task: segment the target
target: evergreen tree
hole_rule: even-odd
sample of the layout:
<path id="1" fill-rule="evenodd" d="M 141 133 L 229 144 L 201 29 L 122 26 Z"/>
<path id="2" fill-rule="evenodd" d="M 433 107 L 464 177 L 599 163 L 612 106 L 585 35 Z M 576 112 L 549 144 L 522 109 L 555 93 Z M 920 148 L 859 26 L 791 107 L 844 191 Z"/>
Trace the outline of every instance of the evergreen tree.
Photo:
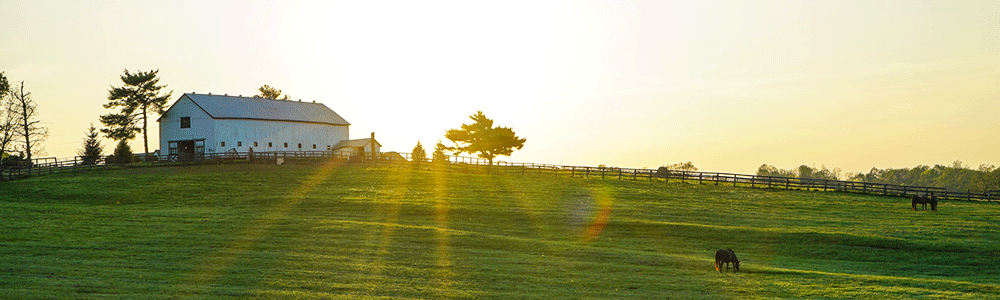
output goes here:
<path id="1" fill-rule="evenodd" d="M 160 114 L 164 113 L 166 104 L 171 95 L 172 91 L 164 95 L 159 94 L 160 90 L 167 85 L 156 85 L 159 80 L 157 76 L 158 70 L 143 72 L 131 73 L 126 69 L 120 77 L 125 85 L 121 87 L 113 87 L 108 94 L 108 103 L 103 106 L 108 109 L 119 108 L 119 113 L 111 113 L 100 117 L 101 122 L 107 127 L 100 130 L 108 137 L 117 141 L 126 141 L 134 138 L 136 134 L 141 132 L 143 136 L 144 153 L 149 153 L 148 146 L 148 124 L 150 112 Z M 138 125 L 141 120 L 141 127 Z"/>
<path id="2" fill-rule="evenodd" d="M 448 148 L 439 140 L 435 146 L 435 150 L 432 154 L 432 162 L 437 163 L 447 163 L 448 161 L 447 155 L 446 155 L 444 151 Z"/>
<path id="3" fill-rule="evenodd" d="M 125 164 L 134 162 L 135 160 L 133 152 L 127 140 L 120 140 L 114 150 L 113 157 L 108 158 L 112 163 L 121 164 Z"/>
<path id="4" fill-rule="evenodd" d="M 84 140 L 83 149 L 78 151 L 78 155 L 82 157 L 82 165 L 94 165 L 100 162 L 101 157 L 103 154 L 103 147 L 98 139 L 98 130 L 91 124 Z"/>
<path id="5" fill-rule="evenodd" d="M 423 147 L 419 141 L 418 142 L 412 151 L 412 161 L 415 162 L 419 163 L 427 161 L 427 159 L 425 151 Z"/>
<path id="6" fill-rule="evenodd" d="M 499 155 L 508 156 L 516 149 L 521 149 L 526 139 L 517 137 L 511 128 L 501 127 L 493 127 L 493 120 L 486 118 L 482 111 L 476 111 L 478 113 L 469 117 L 475 122 L 468 124 L 462 124 L 460 129 L 451 129 L 446 132 L 445 137 L 453 142 L 457 146 L 447 148 L 459 153 L 464 152 L 472 154 L 476 153 L 479 157 L 488 159 L 490 165 L 493 165 L 493 159 Z"/>

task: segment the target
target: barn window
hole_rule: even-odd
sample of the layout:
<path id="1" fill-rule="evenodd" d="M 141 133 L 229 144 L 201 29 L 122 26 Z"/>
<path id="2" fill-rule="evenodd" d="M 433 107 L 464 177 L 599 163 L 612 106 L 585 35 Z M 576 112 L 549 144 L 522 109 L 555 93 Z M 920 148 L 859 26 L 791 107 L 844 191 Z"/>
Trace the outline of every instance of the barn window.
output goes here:
<path id="1" fill-rule="evenodd" d="M 329 145 L 326 146 L 327 150 L 327 151 L 331 150 L 331 146 Z"/>
<path id="2" fill-rule="evenodd" d="M 237 147 L 241 147 L 242 146 L 242 142 L 240 141 L 238 141 Z"/>
<path id="3" fill-rule="evenodd" d="M 169 150 L 168 149 L 170 155 L 177 155 L 178 153 L 178 143 L 176 142 L 169 142 L 168 146 Z"/>
<path id="4" fill-rule="evenodd" d="M 253 142 L 253 147 L 257 147 L 258 145 L 256 141 Z"/>
<path id="5" fill-rule="evenodd" d="M 315 143 L 314 145 L 313 143 L 312 148 L 315 149 L 317 148 Z"/>
<path id="6" fill-rule="evenodd" d="M 285 148 L 289 147 L 288 146 L 288 143 L 286 142 L 284 143 L 283 143 Z"/>
<path id="7" fill-rule="evenodd" d="M 220 146 L 223 147 L 225 147 L 225 143 L 223 140 L 221 143 L 220 141 Z"/>
<path id="8" fill-rule="evenodd" d="M 268 142 L 268 147 L 272 147 L 272 142 Z"/>
<path id="9" fill-rule="evenodd" d="M 302 148 L 302 144 L 300 143 L 298 143 L 297 147 L 298 145 L 298 149 L 301 149 Z"/>
<path id="10" fill-rule="evenodd" d="M 181 117 L 180 120 L 180 128 L 190 128 L 190 117 Z"/>

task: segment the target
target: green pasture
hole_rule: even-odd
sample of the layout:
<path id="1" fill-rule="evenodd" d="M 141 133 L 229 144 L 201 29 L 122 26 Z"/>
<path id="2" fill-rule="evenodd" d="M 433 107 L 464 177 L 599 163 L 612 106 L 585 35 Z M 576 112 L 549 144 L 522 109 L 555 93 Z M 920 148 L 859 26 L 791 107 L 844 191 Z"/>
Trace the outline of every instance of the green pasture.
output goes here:
<path id="1" fill-rule="evenodd" d="M 219 165 L 125 169 L 54 175 L 0 183 L 0 299 L 98 299 L 102 298 L 181 299 L 261 298 L 266 299 L 451 299 L 474 298 L 527 299 L 808 298 L 933 298 L 966 299 L 1000 298 L 1000 204 L 944 201 L 936 213 L 910 210 L 909 199 L 830 192 L 772 190 L 675 182 L 584 179 L 539 175 L 491 175 L 436 172 L 425 170 L 325 165 Z M 743 262 L 740 273 L 718 273 L 713 266 L 714 250 L 731 247 Z"/>

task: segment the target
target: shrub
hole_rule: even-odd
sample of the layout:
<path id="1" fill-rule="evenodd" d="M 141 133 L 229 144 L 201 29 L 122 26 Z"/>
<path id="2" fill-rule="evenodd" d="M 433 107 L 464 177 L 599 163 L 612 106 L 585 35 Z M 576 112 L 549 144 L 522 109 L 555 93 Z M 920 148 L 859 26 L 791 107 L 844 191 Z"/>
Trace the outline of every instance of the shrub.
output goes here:
<path id="1" fill-rule="evenodd" d="M 113 155 L 114 156 L 108 157 L 108 161 L 112 163 L 119 164 L 124 164 L 136 162 L 136 159 L 129 144 L 128 144 L 127 140 L 121 140 L 118 144 L 114 150 Z"/>

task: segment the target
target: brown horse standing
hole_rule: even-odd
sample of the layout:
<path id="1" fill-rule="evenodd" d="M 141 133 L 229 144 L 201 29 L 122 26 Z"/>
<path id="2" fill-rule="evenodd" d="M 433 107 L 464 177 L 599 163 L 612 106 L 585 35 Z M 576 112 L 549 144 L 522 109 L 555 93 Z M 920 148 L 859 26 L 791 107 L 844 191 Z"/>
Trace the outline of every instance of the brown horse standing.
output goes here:
<path id="1" fill-rule="evenodd" d="M 927 205 L 930 204 L 931 208 L 931 211 L 936 211 L 938 202 L 937 197 L 932 194 L 929 196 L 912 196 L 911 201 L 911 206 L 913 210 L 917 210 L 917 204 L 921 204 L 924 211 L 927 209 Z"/>
<path id="2" fill-rule="evenodd" d="M 715 254 L 715 267 L 717 271 L 722 272 L 721 268 L 722 264 L 726 266 L 726 271 L 730 270 L 729 269 L 729 263 L 732 263 L 735 272 L 739 271 L 740 262 L 732 249 L 719 249 Z"/>

